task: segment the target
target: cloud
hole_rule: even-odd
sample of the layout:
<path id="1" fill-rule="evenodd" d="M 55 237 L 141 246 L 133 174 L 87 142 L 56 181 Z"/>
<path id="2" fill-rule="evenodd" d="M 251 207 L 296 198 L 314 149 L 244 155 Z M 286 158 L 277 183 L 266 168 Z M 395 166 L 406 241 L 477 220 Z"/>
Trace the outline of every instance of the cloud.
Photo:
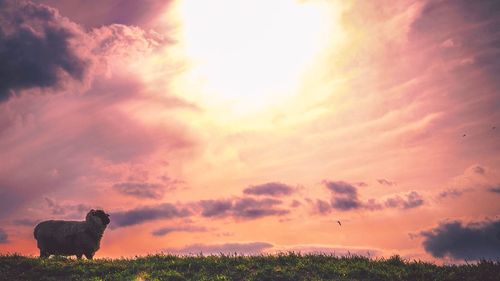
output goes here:
<path id="1" fill-rule="evenodd" d="M 338 210 L 345 211 L 362 208 L 362 203 L 359 201 L 356 187 L 348 183 L 341 181 L 323 181 L 323 183 L 333 194 L 331 201 L 331 207 Z"/>
<path id="2" fill-rule="evenodd" d="M 464 189 L 450 188 L 439 193 L 438 198 L 442 199 L 447 198 L 456 198 L 462 196 L 464 192 L 471 190 L 469 189 Z"/>
<path id="3" fill-rule="evenodd" d="M 343 211 L 346 211 L 354 209 L 358 209 L 362 206 L 358 199 L 354 197 L 352 197 L 340 198 L 338 197 L 333 199 L 332 200 L 331 204 L 332 208 Z"/>
<path id="4" fill-rule="evenodd" d="M 483 175 L 487 172 L 486 171 L 484 167 L 478 165 L 474 167 L 473 166 L 473 171 L 478 174 Z"/>
<path id="5" fill-rule="evenodd" d="M 202 208 L 202 212 L 201 215 L 205 217 L 214 217 L 223 216 L 227 214 L 231 209 L 233 205 L 233 204 L 231 200 L 202 200 L 198 203 L 201 208 Z"/>
<path id="6" fill-rule="evenodd" d="M 456 59 L 458 54 L 462 62 L 467 61 L 469 66 L 481 71 L 483 76 L 493 82 L 498 86 L 498 81 L 493 81 L 500 68 L 497 58 L 498 44 L 497 36 L 498 14 L 500 11 L 500 3 L 495 1 L 445 0 L 443 1 L 428 1 L 423 8 L 420 15 L 411 26 L 413 38 L 429 38 L 434 41 L 443 41 L 451 38 L 456 42 L 463 46 L 458 51 L 452 52 L 448 50 L 443 50 L 443 52 L 448 54 L 442 56 L 452 59 Z M 421 36 L 424 32 L 427 36 Z"/>
<path id="7" fill-rule="evenodd" d="M 294 189 L 288 185 L 282 183 L 276 182 L 268 182 L 270 183 L 266 183 L 259 185 L 251 186 L 245 189 L 244 189 L 243 193 L 245 194 L 252 195 L 265 195 L 272 196 L 276 197 L 289 195 L 293 193 Z"/>
<path id="8" fill-rule="evenodd" d="M 164 236 L 169 234 L 173 232 L 205 232 L 209 230 L 205 227 L 188 225 L 186 226 L 169 226 L 154 230 L 151 235 L 158 236 Z"/>
<path id="9" fill-rule="evenodd" d="M 184 208 L 179 208 L 169 203 L 164 203 L 164 204 L 149 206 L 141 207 L 133 209 L 126 211 L 116 212 L 112 212 L 110 217 L 111 219 L 111 225 L 115 227 L 123 227 L 135 225 L 155 220 L 160 220 L 180 218 L 189 216 L 191 213 L 190 211 Z"/>
<path id="10" fill-rule="evenodd" d="M 500 186 L 496 186 L 498 187 L 494 187 L 488 188 L 488 190 L 489 192 L 498 193 L 500 194 Z"/>
<path id="11" fill-rule="evenodd" d="M 460 221 L 441 223 L 438 227 L 427 231 L 422 231 L 421 235 L 425 238 L 423 242 L 424 249 L 433 256 L 438 258 L 449 257 L 456 259 L 478 260 L 483 259 L 491 259 L 496 260 L 500 259 L 500 221 L 487 221 L 463 225 Z"/>
<path id="12" fill-rule="evenodd" d="M 88 211 L 92 209 L 92 207 L 88 205 L 84 204 L 61 204 L 50 198 L 46 197 L 44 199 L 47 205 L 50 210 L 52 215 L 68 215 L 72 217 L 79 217 L 83 214 L 87 213 Z"/>
<path id="13" fill-rule="evenodd" d="M 246 198 L 235 198 L 237 199 L 225 200 L 202 200 L 197 203 L 197 205 L 202 208 L 201 215 L 205 217 L 220 217 L 231 216 L 240 219 L 255 219 L 268 216 L 280 216 L 290 213 L 286 210 L 277 208 L 277 205 L 281 205 L 282 201 L 276 199 L 266 198 L 262 199 Z"/>
<path id="14" fill-rule="evenodd" d="M 235 201 L 233 208 L 233 215 L 238 218 L 253 219 L 259 218 L 267 216 L 279 216 L 284 215 L 290 212 L 287 210 L 274 208 L 278 205 L 282 203 L 280 200 L 272 199 L 265 199 L 259 200 L 251 198 L 243 198 Z"/>
<path id="15" fill-rule="evenodd" d="M 25 218 L 23 219 L 16 219 L 11 222 L 15 225 L 26 226 L 32 227 L 37 226 L 35 225 L 41 221 L 37 219 L 29 219 Z"/>
<path id="16" fill-rule="evenodd" d="M 357 189 L 352 185 L 348 183 L 341 181 L 323 181 L 323 184 L 331 191 L 337 194 L 347 195 L 348 196 L 352 197 L 357 196 Z"/>
<path id="17" fill-rule="evenodd" d="M 5 101 L 19 90 L 37 87 L 44 88 L 59 86 L 64 77 L 70 77 L 76 80 L 83 81 L 91 61 L 78 50 L 78 42 L 84 34 L 77 25 L 60 16 L 57 10 L 44 6 L 25 1 L 0 0 L 0 62 L 0 102 Z"/>
<path id="18" fill-rule="evenodd" d="M 124 182 L 122 183 L 113 184 L 113 188 L 122 194 L 138 198 L 147 199 L 160 199 L 163 197 L 165 185 L 151 183 L 129 182 Z"/>
<path id="19" fill-rule="evenodd" d="M 85 29 L 61 15 L 54 9 L 27 1 L 0 0 L 0 89 L 0 159 L 17 159 L 0 163 L 0 217 L 8 216 L 13 210 L 21 209 L 27 202 L 63 188 L 74 189 L 101 185 L 103 169 L 127 162 L 148 162 L 160 148 L 165 157 L 181 149 L 191 147 L 193 138 L 186 138 L 185 127 L 178 121 L 163 120 L 154 124 L 148 123 L 126 110 L 132 104 L 140 104 L 153 93 L 145 93 L 144 85 L 135 72 L 122 66 L 153 53 L 170 44 L 160 35 L 134 27 L 120 25 L 104 26 L 90 30 Z M 171 98 L 166 91 L 160 96 L 154 96 L 164 108 L 185 107 L 181 100 Z M 115 178 L 112 182 L 128 180 L 124 178 Z"/>
<path id="20" fill-rule="evenodd" d="M 401 198 L 400 196 L 396 196 L 388 199 L 385 202 L 385 206 L 389 208 L 393 208 L 410 209 L 418 207 L 424 204 L 424 200 L 421 195 L 414 191 L 412 191 L 406 195 L 406 199 Z"/>
<path id="21" fill-rule="evenodd" d="M 194 244 L 186 246 L 181 248 L 175 249 L 171 248 L 164 251 L 168 253 L 179 254 L 198 254 L 202 253 L 206 255 L 217 254 L 232 254 L 255 255 L 263 253 L 267 249 L 273 248 L 273 244 L 265 242 L 252 242 L 248 243 L 235 243 L 213 244 Z"/>
<path id="22" fill-rule="evenodd" d="M 302 205 L 302 204 L 301 202 L 297 200 L 293 200 L 290 205 L 292 208 L 296 208 Z"/>
<path id="23" fill-rule="evenodd" d="M 395 182 L 384 179 L 377 179 L 377 182 L 382 185 L 392 186 L 396 184 Z"/>
<path id="24" fill-rule="evenodd" d="M 74 21 L 87 27 L 98 27 L 111 24 L 123 24 L 137 26 L 143 26 L 154 20 L 163 13 L 164 8 L 172 1 L 158 0 L 133 1 L 127 0 L 104 0 L 98 1 L 76 0 L 69 1 L 49 0 L 33 0 L 36 2 L 42 3 L 58 9 L 66 16 L 70 18 Z"/>
<path id="25" fill-rule="evenodd" d="M 332 196 L 329 207 L 325 201 L 317 199 L 315 203 L 311 200 L 307 201 L 313 205 L 316 212 L 320 214 L 327 214 L 331 211 L 330 207 L 337 210 L 344 211 L 363 209 L 372 211 L 381 210 L 385 208 L 391 208 L 410 209 L 418 207 L 424 204 L 424 200 L 422 196 L 415 191 L 406 194 L 404 198 L 399 195 L 386 199 L 384 203 L 382 204 L 373 199 L 369 199 L 365 201 L 360 200 L 358 196 L 357 188 L 351 184 L 341 181 L 323 181 L 323 184 L 332 192 Z"/>
<path id="26" fill-rule="evenodd" d="M 8 236 L 6 232 L 1 228 L 0 229 L 0 244 L 3 244 L 8 243 Z"/>
<path id="27" fill-rule="evenodd" d="M 315 211 L 320 214 L 327 214 L 331 212 L 331 204 L 326 201 L 319 199 L 318 198 L 314 204 L 315 210 Z"/>

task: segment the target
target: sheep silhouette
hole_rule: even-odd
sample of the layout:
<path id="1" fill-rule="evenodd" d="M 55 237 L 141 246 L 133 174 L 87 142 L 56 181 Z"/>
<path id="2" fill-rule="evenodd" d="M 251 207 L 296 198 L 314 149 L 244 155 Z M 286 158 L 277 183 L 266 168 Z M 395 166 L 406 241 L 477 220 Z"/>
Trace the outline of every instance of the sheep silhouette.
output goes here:
<path id="1" fill-rule="evenodd" d="M 44 221 L 38 224 L 34 230 L 34 237 L 37 241 L 37 245 L 40 251 L 40 257 L 48 257 L 51 255 L 59 255 L 68 256 L 75 255 L 80 260 L 84 254 L 87 259 L 92 259 L 95 253 L 100 247 L 100 243 L 105 229 L 110 222 L 109 215 L 102 210 L 92 210 L 86 216 L 85 221 L 75 221 L 53 220 Z"/>

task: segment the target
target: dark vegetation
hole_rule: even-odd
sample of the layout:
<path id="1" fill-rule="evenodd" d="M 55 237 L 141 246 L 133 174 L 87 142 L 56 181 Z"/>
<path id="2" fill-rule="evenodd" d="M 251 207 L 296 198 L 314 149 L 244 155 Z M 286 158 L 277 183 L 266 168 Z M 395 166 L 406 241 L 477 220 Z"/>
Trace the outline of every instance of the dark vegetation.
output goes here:
<path id="1" fill-rule="evenodd" d="M 223 255 L 219 256 L 188 256 L 182 257 L 170 255 L 154 255 L 129 259 L 112 259 L 80 260 L 57 257 L 46 259 L 16 255 L 0 255 L 0 280 L 277 280 L 422 280 L 500 280 L 500 262 L 486 261 L 471 264 L 439 266 L 434 264 L 417 261 L 406 261 L 397 256 L 386 259 L 370 259 L 358 256 L 340 257 L 325 254 L 303 255 L 292 253 L 287 254 L 252 256 Z"/>

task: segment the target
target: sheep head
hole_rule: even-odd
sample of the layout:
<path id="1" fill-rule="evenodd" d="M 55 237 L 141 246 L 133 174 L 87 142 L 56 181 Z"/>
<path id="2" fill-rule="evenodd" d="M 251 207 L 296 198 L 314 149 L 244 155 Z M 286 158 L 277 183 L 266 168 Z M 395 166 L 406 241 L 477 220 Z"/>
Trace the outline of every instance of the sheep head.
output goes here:
<path id="1" fill-rule="evenodd" d="M 107 214 L 102 210 L 97 210 L 91 209 L 93 210 L 90 210 L 86 217 L 86 221 L 89 222 L 99 224 L 105 226 L 106 226 L 110 223 L 109 214 Z"/>

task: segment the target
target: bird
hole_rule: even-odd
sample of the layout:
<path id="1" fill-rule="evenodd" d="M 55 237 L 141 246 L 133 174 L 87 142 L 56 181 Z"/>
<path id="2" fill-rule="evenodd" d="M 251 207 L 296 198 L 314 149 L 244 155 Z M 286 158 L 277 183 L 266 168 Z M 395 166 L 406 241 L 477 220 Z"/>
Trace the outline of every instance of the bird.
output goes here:
<path id="1" fill-rule="evenodd" d="M 492 130 L 496 129 L 495 125 L 494 127 L 493 125 Z"/>
<path id="2" fill-rule="evenodd" d="M 338 226 L 341 226 L 341 222 L 339 221 L 336 222 L 340 225 Z"/>
<path id="3" fill-rule="evenodd" d="M 465 137 L 466 135 L 467 134 L 463 134 L 462 137 Z"/>

